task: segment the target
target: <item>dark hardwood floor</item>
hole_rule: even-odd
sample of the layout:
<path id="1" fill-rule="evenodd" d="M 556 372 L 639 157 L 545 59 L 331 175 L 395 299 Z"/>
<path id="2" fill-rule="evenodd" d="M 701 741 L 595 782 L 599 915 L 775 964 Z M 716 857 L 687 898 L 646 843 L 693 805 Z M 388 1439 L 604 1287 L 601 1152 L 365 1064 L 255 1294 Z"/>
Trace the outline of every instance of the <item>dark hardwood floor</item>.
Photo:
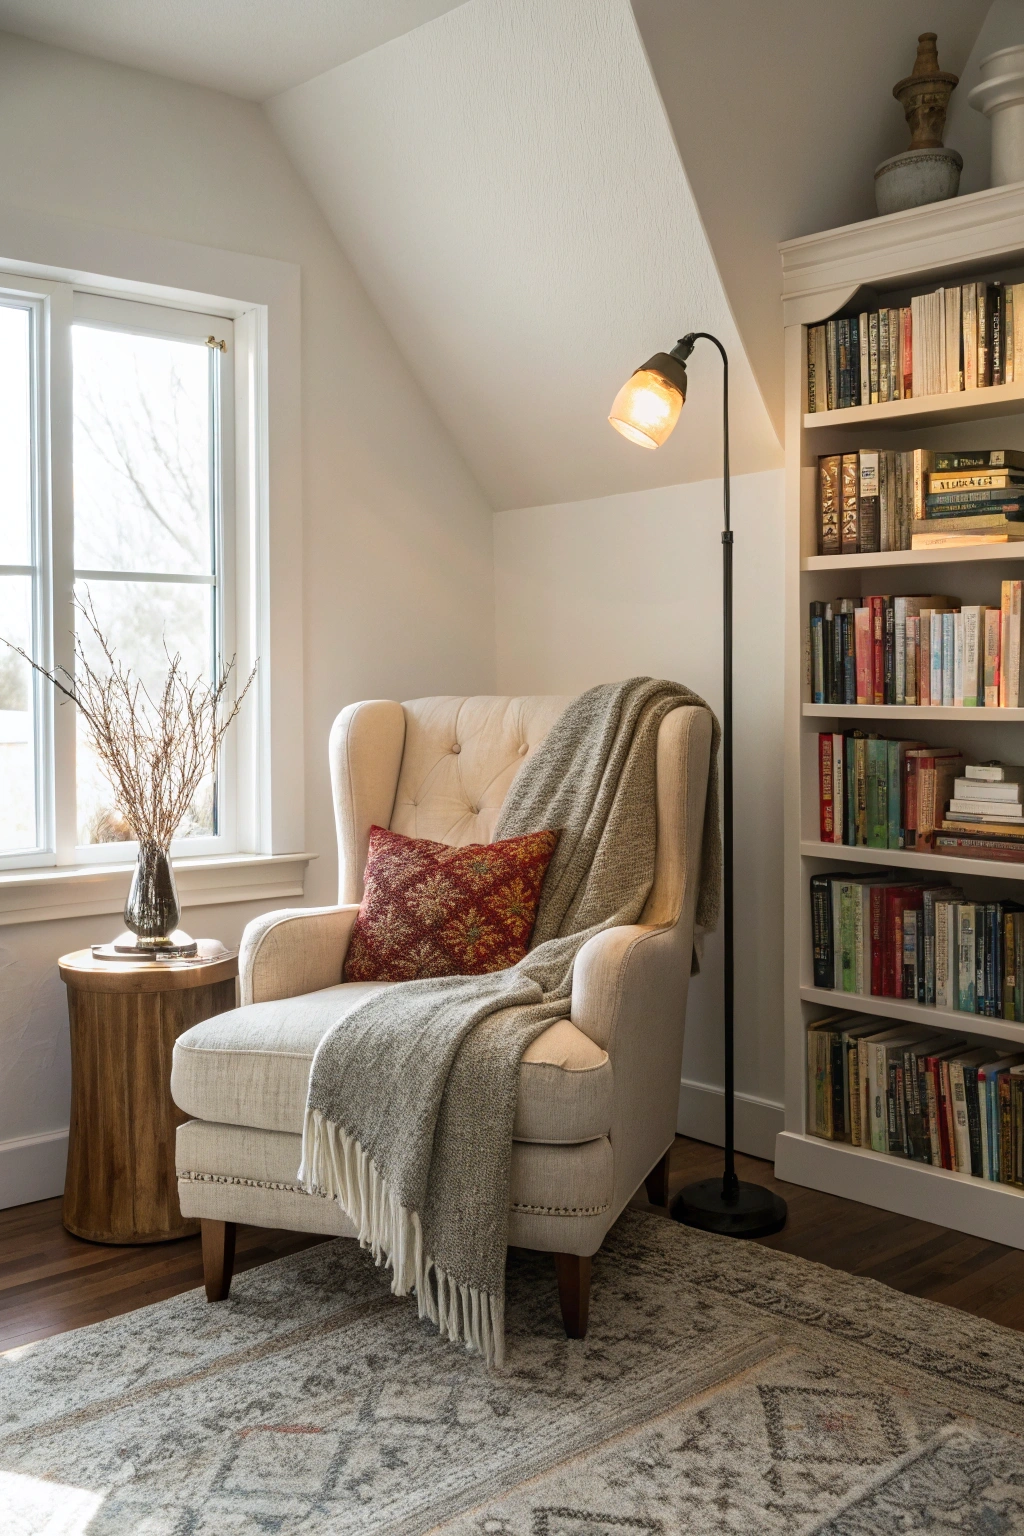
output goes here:
<path id="1" fill-rule="evenodd" d="M 789 1201 L 789 1221 L 783 1232 L 765 1241 L 766 1245 L 852 1273 L 872 1277 L 905 1292 L 961 1308 L 1005 1325 L 1024 1330 L 1024 1252 L 775 1180 L 769 1163 L 740 1157 L 739 1176 L 768 1184 Z M 120 1247 L 91 1244 L 71 1236 L 61 1227 L 59 1199 L 0 1211 L 0 1352 L 164 1299 L 203 1283 L 198 1237 L 159 1245 Z M 239 1229 L 236 1272 L 308 1247 L 321 1238 L 254 1228 Z M 670 1186 L 672 1193 L 686 1182 L 717 1173 L 722 1163 L 719 1149 L 679 1137 L 673 1152 Z M 633 1203 L 643 1209 L 647 1203 L 642 1192 Z"/>

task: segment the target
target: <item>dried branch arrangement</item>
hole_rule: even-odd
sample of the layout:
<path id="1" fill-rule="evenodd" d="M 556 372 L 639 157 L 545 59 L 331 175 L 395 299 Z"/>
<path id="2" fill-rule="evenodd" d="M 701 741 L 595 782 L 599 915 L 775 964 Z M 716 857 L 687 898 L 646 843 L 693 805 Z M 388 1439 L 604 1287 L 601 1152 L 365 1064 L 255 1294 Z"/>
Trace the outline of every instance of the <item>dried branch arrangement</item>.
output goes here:
<path id="1" fill-rule="evenodd" d="M 88 660 L 80 636 L 76 636 L 74 674 L 60 666 L 51 672 L 9 641 L 4 641 L 76 706 L 86 722 L 93 747 L 114 792 L 117 807 L 140 844 L 153 843 L 166 853 L 188 811 L 205 776 L 215 772 L 225 732 L 236 716 L 257 672 L 256 664 L 233 703 L 227 700 L 227 689 L 236 664 L 233 657 L 216 681 L 192 680 L 182 671 L 180 654 L 168 655 L 168 670 L 159 697 L 154 699 L 139 678 L 119 661 L 98 625 L 92 601 L 75 603 L 95 637 L 110 670 L 100 674 Z"/>

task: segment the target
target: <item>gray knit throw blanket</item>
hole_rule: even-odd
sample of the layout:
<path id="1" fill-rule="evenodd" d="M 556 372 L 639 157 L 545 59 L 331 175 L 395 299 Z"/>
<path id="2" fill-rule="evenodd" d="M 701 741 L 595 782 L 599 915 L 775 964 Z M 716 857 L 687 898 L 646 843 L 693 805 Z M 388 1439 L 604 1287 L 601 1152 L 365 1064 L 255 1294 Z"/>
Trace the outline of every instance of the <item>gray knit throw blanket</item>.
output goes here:
<path id="1" fill-rule="evenodd" d="M 682 704 L 708 708 L 704 701 L 676 683 L 640 678 L 594 688 L 571 703 L 512 783 L 495 834 L 496 840 L 544 829 L 560 829 L 560 839 L 545 878 L 530 953 L 513 968 L 480 976 L 413 980 L 374 993 L 323 1037 L 312 1064 L 298 1178 L 306 1189 L 337 1199 L 357 1226 L 360 1243 L 393 1269 L 392 1291 L 401 1296 L 415 1289 L 420 1317 L 430 1317 L 443 1335 L 481 1351 L 490 1365 L 503 1363 L 503 1321 L 512 1133 L 521 1057 L 536 1036 L 568 1012 L 574 960 L 581 946 L 600 929 L 638 921 L 652 886 L 655 860 L 657 734 L 665 714 Z M 717 920 L 721 866 L 717 784 L 718 723 L 714 722 L 696 922 L 709 930 Z"/>

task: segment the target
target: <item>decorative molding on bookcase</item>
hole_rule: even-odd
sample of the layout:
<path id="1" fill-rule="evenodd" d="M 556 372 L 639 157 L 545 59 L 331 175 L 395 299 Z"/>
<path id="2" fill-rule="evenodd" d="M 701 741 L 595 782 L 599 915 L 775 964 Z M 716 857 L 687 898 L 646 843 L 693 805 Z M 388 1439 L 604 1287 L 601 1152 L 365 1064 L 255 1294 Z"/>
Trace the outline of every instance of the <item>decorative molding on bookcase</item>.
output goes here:
<path id="1" fill-rule="evenodd" d="M 684 1079 L 681 1083 L 677 1129 L 679 1134 L 714 1145 L 724 1145 L 724 1091 L 722 1087 Z M 736 1129 L 735 1144 L 738 1151 L 770 1161 L 774 1157 L 775 1137 L 783 1130 L 784 1108 L 780 1103 L 737 1092 L 735 1096 Z"/>
<path id="2" fill-rule="evenodd" d="M 69 1131 L 65 1128 L 52 1132 L 0 1142 L 0 1210 L 62 1195 L 64 1187 Z"/>
<path id="3" fill-rule="evenodd" d="M 1024 260 L 1024 184 L 1016 183 L 782 242 L 779 248 L 782 256 L 784 325 L 811 324 L 824 319 L 848 302 L 861 286 L 892 286 L 919 281 L 922 287 L 941 278 L 945 272 L 1009 265 L 1016 259 Z"/>
<path id="4" fill-rule="evenodd" d="M 973 1235 L 985 1240 L 1024 1249 L 1024 1191 L 971 1176 L 787 1130 L 778 1136 L 775 1149 L 775 1177 Z"/>

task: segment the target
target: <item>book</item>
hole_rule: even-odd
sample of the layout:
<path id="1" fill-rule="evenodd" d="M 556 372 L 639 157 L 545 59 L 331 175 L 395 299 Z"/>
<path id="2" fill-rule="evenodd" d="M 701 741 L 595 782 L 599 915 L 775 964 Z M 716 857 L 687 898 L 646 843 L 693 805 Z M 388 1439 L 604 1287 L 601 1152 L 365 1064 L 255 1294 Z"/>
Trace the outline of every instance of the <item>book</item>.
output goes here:
<path id="1" fill-rule="evenodd" d="M 954 1007 L 961 1011 L 972 1013 L 976 1011 L 977 993 L 976 974 L 977 916 L 976 903 L 964 902 L 956 908 L 956 935 L 958 990 Z"/>
<path id="2" fill-rule="evenodd" d="M 1001 545 L 1024 540 L 1024 523 L 1015 525 L 1020 531 L 1009 528 L 999 531 L 929 532 L 912 534 L 911 549 L 925 549 Z"/>
<path id="3" fill-rule="evenodd" d="M 976 293 L 977 333 L 977 384 L 979 388 L 990 387 L 992 380 L 991 329 L 991 302 L 990 285 L 983 282 L 974 284 Z"/>
<path id="4" fill-rule="evenodd" d="M 936 835 L 935 848 L 944 855 L 1011 862 L 1024 862 L 1024 847 L 1009 845 L 1005 839 L 959 834 L 955 835 L 943 832 Z"/>
<path id="5" fill-rule="evenodd" d="M 941 450 L 934 451 L 933 471 L 945 473 L 968 470 L 988 470 L 1010 468 L 1024 471 L 1024 450 L 1004 449 L 990 449 L 952 452 Z"/>
<path id="6" fill-rule="evenodd" d="M 1010 708 L 1021 707 L 1022 621 L 1024 614 L 1024 583 L 1017 580 L 1008 580 L 1001 583 L 1001 612 L 1002 616 L 1000 706 Z"/>
<path id="7" fill-rule="evenodd" d="M 837 409 L 839 405 L 839 366 L 837 321 L 833 319 L 825 323 L 826 384 L 827 410 Z"/>
<path id="8" fill-rule="evenodd" d="M 871 400 L 868 333 L 869 329 L 869 317 L 867 312 L 862 312 L 858 318 L 858 344 L 860 375 L 859 382 L 859 404 L 868 404 Z"/>
<path id="9" fill-rule="evenodd" d="M 858 551 L 864 553 L 871 553 L 880 551 L 879 455 L 877 450 L 860 450 L 858 454 L 858 492 L 859 504 L 858 527 Z"/>
<path id="10" fill-rule="evenodd" d="M 945 514 L 943 509 L 955 508 L 957 515 L 973 506 L 993 510 L 1019 506 L 1023 490 L 1018 482 L 1004 487 L 974 489 L 964 486 L 940 493 L 926 492 L 924 500 L 926 518 Z"/>
<path id="11" fill-rule="evenodd" d="M 957 286 L 943 289 L 944 315 L 944 341 L 945 345 L 944 368 L 945 392 L 957 392 L 963 389 L 962 366 L 962 302 L 961 289 Z"/>
<path id="12" fill-rule="evenodd" d="M 1008 764 L 996 761 L 981 764 L 966 764 L 963 777 L 969 781 L 990 784 L 1011 784 L 1021 785 L 1024 781 L 1024 766 Z"/>
<path id="13" fill-rule="evenodd" d="M 987 817 L 994 821 L 1009 823 L 1019 819 L 1024 826 L 1024 805 L 1008 803 L 998 804 L 982 799 L 971 799 L 959 793 L 950 800 L 948 814 L 952 817 L 965 817 L 972 816 L 982 818 Z"/>
<path id="14" fill-rule="evenodd" d="M 1020 806 L 1024 798 L 1020 776 L 1013 778 L 995 778 L 983 777 L 971 772 L 972 765 L 966 765 L 964 776 L 955 780 L 955 786 L 958 796 L 992 802 L 997 805 L 1001 803 L 1007 803 Z"/>
<path id="15" fill-rule="evenodd" d="M 871 611 L 866 605 L 856 608 L 854 615 L 854 631 L 856 698 L 857 704 L 869 704 L 873 702 L 872 663 Z"/>
<path id="16" fill-rule="evenodd" d="M 1024 485 L 1024 472 L 1007 468 L 991 470 L 968 469 L 945 472 L 931 471 L 928 475 L 926 495 L 943 493 L 952 494 L 961 491 L 1003 490 Z"/>
<path id="17" fill-rule="evenodd" d="M 859 546 L 859 460 L 857 452 L 842 454 L 840 462 L 840 549 L 843 554 L 857 553 Z"/>
<path id="18" fill-rule="evenodd" d="M 978 330 L 977 285 L 972 282 L 961 286 L 962 339 L 964 386 L 964 390 L 974 390 L 979 387 L 978 364 Z"/>
<path id="19" fill-rule="evenodd" d="M 841 496 L 840 487 L 840 471 L 842 456 L 837 454 L 823 455 L 819 460 L 819 554 L 841 554 L 840 507 Z"/>

